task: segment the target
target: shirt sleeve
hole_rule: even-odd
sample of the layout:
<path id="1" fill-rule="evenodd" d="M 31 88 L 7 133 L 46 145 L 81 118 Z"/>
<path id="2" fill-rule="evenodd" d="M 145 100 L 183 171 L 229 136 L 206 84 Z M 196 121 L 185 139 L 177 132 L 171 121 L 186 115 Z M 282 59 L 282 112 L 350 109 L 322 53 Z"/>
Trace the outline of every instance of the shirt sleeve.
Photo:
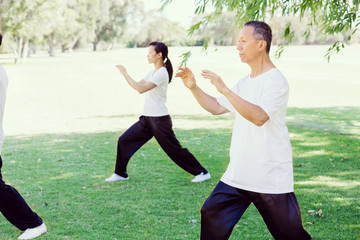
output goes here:
<path id="1" fill-rule="evenodd" d="M 279 113 L 281 113 L 284 109 L 286 110 L 288 100 L 289 92 L 289 86 L 285 78 L 279 73 L 274 76 L 273 77 L 269 82 L 269 83 L 265 89 L 262 97 L 258 105 L 266 112 L 270 119 L 274 117 Z"/>
<path id="2" fill-rule="evenodd" d="M 224 107 L 228 110 L 229 110 L 231 114 L 235 114 L 237 111 L 234 107 L 224 95 L 222 95 L 217 98 L 218 103 Z M 241 85 L 245 78 L 244 78 L 237 82 L 237 84 L 232 87 L 231 90 L 232 91 L 236 94 L 239 95 L 239 86 Z"/>
<path id="3" fill-rule="evenodd" d="M 153 70 L 149 72 L 144 78 L 145 81 L 149 81 L 151 76 L 153 72 Z"/>
<path id="4" fill-rule="evenodd" d="M 151 82 L 157 85 L 157 86 L 163 83 L 166 83 L 167 85 L 168 79 L 168 74 L 166 68 L 162 68 L 158 70 L 153 74 L 153 75 L 150 80 L 150 82 Z"/>
<path id="5" fill-rule="evenodd" d="M 217 98 L 218 103 L 224 107 L 228 110 L 229 110 L 231 114 L 235 114 L 236 110 L 235 109 L 232 105 L 224 95 L 222 95 Z"/>

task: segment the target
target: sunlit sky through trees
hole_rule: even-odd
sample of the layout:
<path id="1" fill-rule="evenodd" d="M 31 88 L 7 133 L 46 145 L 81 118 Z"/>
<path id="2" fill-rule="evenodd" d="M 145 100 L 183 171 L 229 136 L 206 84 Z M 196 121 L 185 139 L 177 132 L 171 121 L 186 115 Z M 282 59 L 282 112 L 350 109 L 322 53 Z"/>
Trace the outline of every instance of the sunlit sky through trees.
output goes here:
<path id="1" fill-rule="evenodd" d="M 173 0 L 165 9 L 163 13 L 166 18 L 173 21 L 180 22 L 183 27 L 188 28 L 191 24 L 192 17 L 194 16 L 195 6 L 195 1 L 193 0 Z M 145 9 L 147 11 L 152 10 L 156 11 L 161 8 L 162 4 L 162 0 L 143 0 Z"/>

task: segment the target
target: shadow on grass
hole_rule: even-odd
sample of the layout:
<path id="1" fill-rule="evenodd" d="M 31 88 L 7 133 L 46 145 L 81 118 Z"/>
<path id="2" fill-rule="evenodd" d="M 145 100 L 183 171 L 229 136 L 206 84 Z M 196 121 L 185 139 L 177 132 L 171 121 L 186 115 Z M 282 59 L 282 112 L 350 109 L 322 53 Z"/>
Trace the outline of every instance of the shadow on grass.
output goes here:
<path id="1" fill-rule="evenodd" d="M 229 151 L 231 132 L 230 128 L 198 129 L 187 130 L 175 129 L 175 133 L 183 146 L 188 148 L 212 174 L 212 180 L 198 184 L 191 183 L 192 176 L 179 168 L 167 157 L 153 138 L 133 156 L 128 167 L 130 181 L 111 183 L 105 183 L 104 179 L 112 174 L 115 163 L 117 139 L 121 132 L 55 135 L 42 135 L 30 137 L 14 137 L 6 139 L 2 157 L 4 161 L 3 172 L 5 181 L 14 185 L 38 214 L 42 217 L 49 227 L 49 233 L 39 239 L 199 239 L 200 225 L 200 210 L 203 203 L 215 186 L 226 169 L 229 159 Z M 310 232 L 314 239 L 357 239 L 360 233 L 359 221 L 360 217 L 359 201 L 360 183 L 360 140 L 326 131 L 309 129 L 290 122 L 289 127 L 294 155 L 294 167 L 295 189 L 301 208 L 304 226 Z M 231 239 L 272 239 L 258 212 L 251 206 L 234 229 Z M 2 239 L 15 239 L 20 233 L 1 216 L 0 226 Z M 316 214 L 309 214 L 309 210 L 314 210 Z"/>
<path id="2" fill-rule="evenodd" d="M 341 135 L 334 134 L 327 132 L 312 130 L 291 126 L 288 128 L 292 134 L 291 142 L 292 141 L 294 161 L 295 188 L 300 198 L 300 204 L 306 212 L 309 210 L 322 211 L 321 216 L 308 216 L 304 219 L 314 224 L 307 227 L 308 229 L 313 230 L 315 239 L 358 239 L 360 235 L 360 200 L 359 196 L 360 188 L 360 140 Z"/>
<path id="3" fill-rule="evenodd" d="M 333 107 L 329 108 L 287 108 L 287 123 L 290 125 L 297 126 L 303 128 L 310 129 L 314 129 L 338 134 L 351 136 L 360 139 L 360 107 Z"/>

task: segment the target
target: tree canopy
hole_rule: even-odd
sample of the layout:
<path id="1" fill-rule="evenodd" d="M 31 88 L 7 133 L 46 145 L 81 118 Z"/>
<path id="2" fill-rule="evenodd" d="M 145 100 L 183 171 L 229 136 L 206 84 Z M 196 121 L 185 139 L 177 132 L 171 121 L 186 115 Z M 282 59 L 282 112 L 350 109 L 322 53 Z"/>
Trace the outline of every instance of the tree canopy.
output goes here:
<path id="1" fill-rule="evenodd" d="M 116 44 L 123 44 L 129 47 L 146 46 L 152 41 L 164 41 L 170 46 L 179 45 L 194 46 L 202 46 L 206 49 L 210 45 L 232 45 L 236 44 L 239 31 L 243 24 L 250 20 L 260 20 L 268 22 L 273 30 L 273 42 L 279 46 L 275 56 L 280 56 L 285 46 L 291 43 L 300 44 L 333 44 L 328 50 L 326 54 L 329 60 L 332 53 L 340 51 L 349 42 L 360 42 L 360 34 L 356 32 L 360 25 L 359 0 L 323 0 L 317 1 L 301 0 L 194 0 L 197 6 L 194 10 L 193 25 L 187 30 L 178 23 L 170 21 L 156 11 L 145 11 L 143 0 L 23 0 L 0 0 L 0 28 L 5 40 L 1 52 L 13 52 L 15 61 L 35 53 L 38 49 L 47 51 L 51 57 L 55 55 L 55 50 L 60 48 L 63 52 L 92 44 L 93 49 L 111 49 Z M 157 0 L 163 4 L 162 9 L 175 0 Z M 183 54 L 183 64 L 190 56 L 190 52 Z"/>
<path id="2" fill-rule="evenodd" d="M 233 24 L 239 28 L 245 23 L 252 20 L 268 21 L 276 16 L 282 16 L 286 17 L 293 16 L 307 20 L 305 28 L 302 33 L 306 39 L 309 38 L 311 31 L 316 27 L 320 32 L 326 36 L 331 36 L 340 33 L 346 33 L 344 39 L 336 41 L 328 50 L 326 54 L 328 61 L 332 53 L 341 51 L 339 50 L 345 47 L 345 43 L 351 39 L 358 29 L 360 24 L 360 14 L 359 10 L 360 0 L 321 0 L 317 1 L 305 0 L 194 0 L 197 6 L 193 13 L 197 15 L 204 15 L 200 20 L 191 26 L 188 30 L 190 36 L 201 28 L 205 29 L 208 25 L 220 23 L 221 18 L 228 12 L 234 12 Z M 291 43 L 297 30 L 292 25 L 290 21 L 283 30 L 282 37 L 286 42 L 280 44 L 275 56 L 279 57 L 283 51 L 285 46 Z M 162 0 L 163 4 L 161 9 L 163 9 L 174 0 Z M 225 28 L 218 36 L 218 40 L 229 33 Z M 210 38 L 208 37 L 204 43 L 204 48 L 206 49 Z M 210 13 L 205 15 L 204 14 L 210 9 Z"/>

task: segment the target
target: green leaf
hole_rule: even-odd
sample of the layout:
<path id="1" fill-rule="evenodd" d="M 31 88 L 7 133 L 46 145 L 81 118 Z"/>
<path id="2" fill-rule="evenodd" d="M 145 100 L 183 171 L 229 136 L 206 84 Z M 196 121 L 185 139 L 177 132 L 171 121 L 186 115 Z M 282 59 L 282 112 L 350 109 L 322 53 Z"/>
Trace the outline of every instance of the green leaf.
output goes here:
<path id="1" fill-rule="evenodd" d="M 165 11 L 164 10 L 167 6 L 168 5 L 173 1 L 171 0 L 161 0 L 161 2 L 164 2 L 159 10 L 161 12 Z"/>
<path id="2" fill-rule="evenodd" d="M 200 6 L 198 6 L 195 11 L 195 14 L 199 14 L 200 8 Z"/>
<path id="3" fill-rule="evenodd" d="M 336 42 L 331 46 L 329 48 L 326 53 L 324 57 L 327 58 L 327 61 L 330 62 L 331 55 L 335 54 L 333 53 L 337 53 L 342 49 L 340 48 L 345 48 L 345 46 L 343 42 L 342 41 L 338 41 Z"/>
<path id="4" fill-rule="evenodd" d="M 192 25 L 188 30 L 188 36 L 192 36 L 196 30 L 198 30 L 200 27 L 204 22 L 205 21 L 201 20 L 200 21 Z"/>
<path id="5" fill-rule="evenodd" d="M 183 67 L 185 66 L 186 68 L 186 64 L 189 59 L 191 55 L 191 51 L 187 51 L 189 52 L 186 52 L 179 56 L 181 59 L 182 57 L 181 63 L 180 61 L 179 67 Z"/>
<path id="6" fill-rule="evenodd" d="M 278 46 L 278 48 L 275 53 L 275 58 L 278 59 L 279 59 L 284 50 L 285 45 L 282 44 Z"/>
<path id="7" fill-rule="evenodd" d="M 206 37 L 204 38 L 203 49 L 206 51 L 207 50 L 209 42 L 211 38 L 210 37 Z"/>

